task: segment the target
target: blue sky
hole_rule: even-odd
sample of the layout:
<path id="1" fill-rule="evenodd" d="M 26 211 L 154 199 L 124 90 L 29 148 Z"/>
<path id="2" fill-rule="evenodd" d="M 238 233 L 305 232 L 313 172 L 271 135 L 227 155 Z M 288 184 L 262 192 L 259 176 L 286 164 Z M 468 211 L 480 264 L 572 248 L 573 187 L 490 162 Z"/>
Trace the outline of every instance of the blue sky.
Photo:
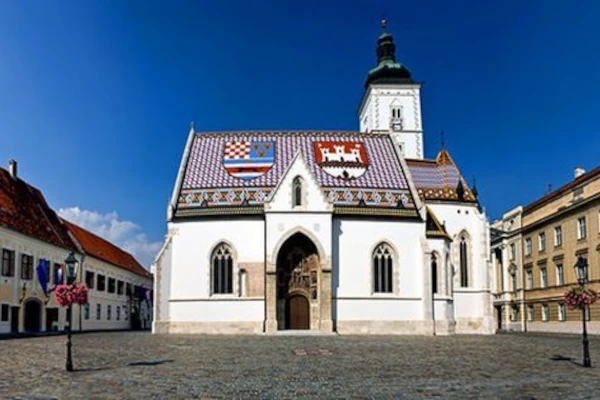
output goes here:
<path id="1" fill-rule="evenodd" d="M 468 180 L 476 176 L 482 202 L 492 219 L 517 204 L 527 204 L 545 193 L 549 184 L 556 188 L 570 180 L 577 164 L 589 170 L 599 165 L 600 129 L 600 54 L 598 50 L 600 1 L 522 1 L 484 2 L 316 1 L 291 2 L 141 1 L 6 1 L 0 2 L 0 162 L 17 158 L 21 177 L 41 189 L 55 209 L 69 209 L 69 215 L 138 254 L 146 264 L 165 234 L 165 212 L 191 120 L 198 130 L 322 129 L 357 130 L 356 113 L 366 72 L 375 65 L 375 45 L 382 11 L 397 45 L 397 56 L 424 85 L 422 93 L 426 156 L 434 157 L 440 146 L 440 129 L 446 130 L 446 146 Z"/>

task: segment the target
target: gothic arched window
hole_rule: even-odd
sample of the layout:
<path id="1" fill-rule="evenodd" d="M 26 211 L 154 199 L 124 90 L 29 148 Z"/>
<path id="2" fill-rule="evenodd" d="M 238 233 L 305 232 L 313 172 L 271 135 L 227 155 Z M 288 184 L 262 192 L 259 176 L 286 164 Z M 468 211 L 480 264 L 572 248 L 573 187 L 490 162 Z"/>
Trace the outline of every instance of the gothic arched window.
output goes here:
<path id="1" fill-rule="evenodd" d="M 393 253 L 389 245 L 385 243 L 381 243 L 376 248 L 372 256 L 373 264 L 373 293 L 393 293 Z"/>
<path id="2" fill-rule="evenodd" d="M 302 206 L 302 178 L 300 177 L 296 177 L 293 182 L 293 206 L 295 207 Z"/>
<path id="3" fill-rule="evenodd" d="M 469 272 L 468 253 L 469 255 L 468 248 L 468 243 L 466 237 L 462 234 L 459 242 L 460 262 L 460 287 L 469 287 Z"/>
<path id="4" fill-rule="evenodd" d="M 223 243 L 217 246 L 213 252 L 211 259 L 212 259 L 212 269 L 211 273 L 212 283 L 212 294 L 229 294 L 233 293 L 233 259 L 232 252 L 229 246 Z"/>
<path id="5" fill-rule="evenodd" d="M 434 294 L 438 293 L 438 269 L 437 258 L 436 254 L 432 254 L 431 265 L 431 279 L 432 293 Z"/>

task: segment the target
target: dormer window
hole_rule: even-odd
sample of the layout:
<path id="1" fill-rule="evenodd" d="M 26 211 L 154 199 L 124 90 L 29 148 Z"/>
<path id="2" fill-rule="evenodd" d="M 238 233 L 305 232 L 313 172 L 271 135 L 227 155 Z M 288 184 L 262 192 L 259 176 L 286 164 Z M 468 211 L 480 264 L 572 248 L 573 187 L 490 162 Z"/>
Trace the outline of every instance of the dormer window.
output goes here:
<path id="1" fill-rule="evenodd" d="M 390 122 L 391 130 L 395 132 L 398 132 L 403 130 L 403 113 L 402 106 L 392 106 L 391 109 L 391 118 Z"/>
<path id="2" fill-rule="evenodd" d="M 293 182 L 293 196 L 292 203 L 294 207 L 298 207 L 302 206 L 302 178 L 300 177 L 296 177 Z"/>

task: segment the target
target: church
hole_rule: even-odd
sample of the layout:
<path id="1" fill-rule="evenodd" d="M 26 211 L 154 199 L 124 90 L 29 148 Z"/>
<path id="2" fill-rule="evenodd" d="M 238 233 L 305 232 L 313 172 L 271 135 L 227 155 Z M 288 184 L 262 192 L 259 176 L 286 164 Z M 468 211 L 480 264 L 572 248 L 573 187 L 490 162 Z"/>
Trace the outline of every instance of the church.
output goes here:
<path id="1" fill-rule="evenodd" d="M 421 105 L 421 85 L 395 57 L 395 43 L 382 22 L 383 31 L 377 42 L 377 65 L 368 72 L 358 113 L 359 130 L 355 132 L 318 131 L 200 132 L 191 127 L 167 212 L 168 234 L 152 268 L 155 274 L 153 333 L 268 333 L 303 330 L 323 333 L 441 335 L 494 333 L 489 253 L 489 223 L 478 201 L 476 188 L 468 185 L 448 151 L 442 148 L 435 159 L 425 159 Z"/>

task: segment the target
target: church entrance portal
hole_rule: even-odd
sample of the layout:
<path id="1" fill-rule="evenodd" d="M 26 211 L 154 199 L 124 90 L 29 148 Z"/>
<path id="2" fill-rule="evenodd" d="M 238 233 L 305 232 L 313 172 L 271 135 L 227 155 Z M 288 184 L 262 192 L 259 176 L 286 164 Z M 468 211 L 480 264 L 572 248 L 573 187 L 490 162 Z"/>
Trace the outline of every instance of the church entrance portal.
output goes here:
<path id="1" fill-rule="evenodd" d="M 41 305 L 38 301 L 30 300 L 25 304 L 24 313 L 25 311 L 24 320 L 24 327 L 26 332 L 39 332 L 41 323 Z"/>
<path id="2" fill-rule="evenodd" d="M 297 232 L 285 242 L 278 255 L 277 262 L 277 318 L 279 330 L 290 329 L 311 329 L 312 314 L 318 310 L 319 302 L 319 270 L 320 264 L 317 250 L 313 242 L 303 234 Z"/>

